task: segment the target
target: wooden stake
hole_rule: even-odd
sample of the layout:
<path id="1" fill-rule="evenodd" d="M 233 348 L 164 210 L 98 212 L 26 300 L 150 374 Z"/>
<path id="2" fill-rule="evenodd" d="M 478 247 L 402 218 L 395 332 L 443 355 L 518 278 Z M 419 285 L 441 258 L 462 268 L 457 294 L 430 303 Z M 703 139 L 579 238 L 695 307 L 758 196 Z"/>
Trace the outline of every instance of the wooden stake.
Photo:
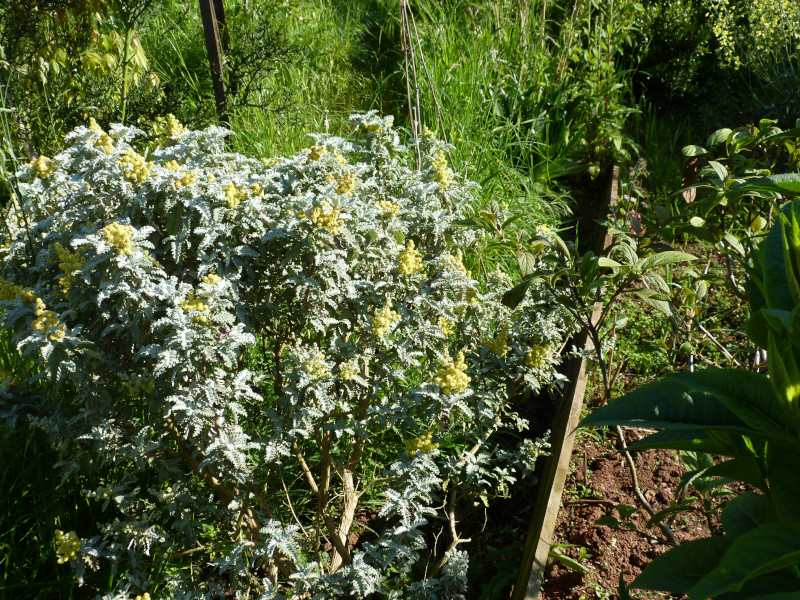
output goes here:
<path id="1" fill-rule="evenodd" d="M 518 576 L 512 595 L 512 600 L 538 600 L 545 569 L 549 555 L 567 473 L 574 445 L 576 430 L 582 409 L 587 379 L 584 360 L 572 359 L 565 367 L 565 374 L 569 380 L 553 425 L 551 443 L 551 454 L 540 482 L 534 513 L 531 520 Z M 603 211 L 616 204 L 618 189 L 618 167 L 614 166 L 607 203 Z M 610 236 L 606 233 L 596 241 L 595 253 L 598 253 L 611 243 Z M 583 332 L 574 337 L 574 346 L 581 348 L 587 347 L 588 333 Z M 599 320 L 603 307 L 597 304 L 591 318 L 594 324 Z"/>
<path id="2" fill-rule="evenodd" d="M 220 31 L 220 22 L 224 25 L 225 21 L 223 0 L 199 0 L 200 9 L 205 38 L 206 47 L 209 59 L 218 118 L 222 124 L 229 126 L 229 119 L 227 109 L 227 93 L 223 75 L 224 71 L 223 62 L 223 46 Z M 219 13 L 216 11 L 219 6 Z"/>

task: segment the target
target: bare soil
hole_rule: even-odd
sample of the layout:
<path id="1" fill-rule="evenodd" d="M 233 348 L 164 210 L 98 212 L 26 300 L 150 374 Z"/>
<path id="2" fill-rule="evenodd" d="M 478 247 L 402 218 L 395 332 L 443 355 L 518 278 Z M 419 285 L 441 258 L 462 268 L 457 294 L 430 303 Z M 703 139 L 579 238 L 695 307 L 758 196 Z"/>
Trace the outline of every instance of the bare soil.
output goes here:
<path id="1" fill-rule="evenodd" d="M 572 469 L 566 484 L 554 539 L 555 550 L 578 561 L 589 570 L 585 574 L 551 559 L 546 572 L 540 600 L 587 600 L 595 598 L 614 598 L 621 574 L 626 584 L 631 582 L 651 560 L 670 548 L 665 536 L 657 526 L 647 527 L 649 515 L 639 507 L 627 520 L 635 530 L 624 527 L 616 528 L 595 523 L 606 515 L 626 522 L 615 507 L 622 505 L 637 507 L 630 471 L 621 454 L 614 449 L 613 440 L 582 434 L 575 447 L 572 459 Z M 674 492 L 685 469 L 676 453 L 664 449 L 634 453 L 640 488 L 655 511 L 666 509 L 674 498 Z M 679 543 L 710 534 L 705 516 L 698 512 L 680 516 L 671 527 Z M 635 441 L 640 435 L 628 430 L 626 442 Z"/>

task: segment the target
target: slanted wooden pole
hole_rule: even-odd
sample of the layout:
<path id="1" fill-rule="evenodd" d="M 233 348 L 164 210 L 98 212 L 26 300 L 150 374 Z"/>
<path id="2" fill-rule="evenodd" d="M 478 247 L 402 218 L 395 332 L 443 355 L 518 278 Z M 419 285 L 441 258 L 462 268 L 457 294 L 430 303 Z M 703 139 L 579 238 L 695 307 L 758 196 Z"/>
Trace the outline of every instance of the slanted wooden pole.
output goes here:
<path id="1" fill-rule="evenodd" d="M 544 574 L 550 551 L 568 468 L 570 463 L 578 423 L 580 419 L 587 380 L 584 360 L 575 358 L 564 367 L 569 383 L 565 390 L 553 425 L 551 439 L 551 455 L 548 460 L 540 483 L 534 513 L 531 520 L 518 576 L 512 595 L 512 600 L 538 600 Z M 616 204 L 618 189 L 618 167 L 614 166 L 607 204 L 601 208 L 603 212 Z M 597 255 L 612 242 L 611 237 L 606 233 L 596 242 L 594 250 Z M 588 342 L 588 332 L 582 332 L 574 338 L 575 347 L 584 348 Z M 594 310 L 591 319 L 596 324 L 602 314 L 602 305 L 597 305 Z"/>
<path id="2" fill-rule="evenodd" d="M 224 79 L 223 52 L 223 46 L 220 25 L 225 23 L 223 0 L 199 0 L 200 9 L 204 32 L 205 42 L 210 64 L 217 114 L 221 123 L 228 126 L 229 122 L 227 107 L 227 93 Z"/>

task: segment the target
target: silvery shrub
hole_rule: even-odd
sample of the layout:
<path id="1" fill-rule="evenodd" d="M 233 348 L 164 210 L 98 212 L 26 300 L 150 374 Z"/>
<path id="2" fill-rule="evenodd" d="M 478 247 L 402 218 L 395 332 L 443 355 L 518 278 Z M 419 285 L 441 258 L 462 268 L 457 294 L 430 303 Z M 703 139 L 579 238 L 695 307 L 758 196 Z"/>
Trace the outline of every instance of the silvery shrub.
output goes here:
<path id="1" fill-rule="evenodd" d="M 489 501 L 531 470 L 546 441 L 508 434 L 528 427 L 510 400 L 554 386 L 561 379 L 555 370 L 569 327 L 563 311 L 536 289 L 513 312 L 500 302 L 512 279 L 500 272 L 473 276 L 463 262 L 467 250 L 481 241 L 477 232 L 459 225 L 475 202 L 475 184 L 463 180 L 448 166 L 447 147 L 428 132 L 413 143 L 423 166 L 416 170 L 390 119 L 370 113 L 352 116 L 355 133 L 350 140 L 322 134 L 295 156 L 262 160 L 226 152 L 224 128 L 188 131 L 171 117 L 151 134 L 117 124 L 104 132 L 94 121 L 66 136 L 67 149 L 53 158 L 41 157 L 17 173 L 18 198 L 6 212 L 1 253 L 0 321 L 33 368 L 0 385 L 1 412 L 7 425 L 43 429 L 62 457 L 55 467 L 64 479 L 79 482 L 103 518 L 85 530 L 57 532 L 58 561 L 73 566 L 81 583 L 88 568 L 114 571 L 116 588 L 104 598 L 269 598 L 460 598 L 467 588 L 468 540 L 461 538 L 460 513 Z"/>

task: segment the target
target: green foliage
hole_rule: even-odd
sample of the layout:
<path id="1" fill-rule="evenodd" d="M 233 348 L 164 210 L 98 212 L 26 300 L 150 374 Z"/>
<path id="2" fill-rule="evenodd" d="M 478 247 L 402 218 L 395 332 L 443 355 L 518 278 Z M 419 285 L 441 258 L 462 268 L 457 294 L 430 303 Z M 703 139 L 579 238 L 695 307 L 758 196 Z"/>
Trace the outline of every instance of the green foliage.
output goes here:
<path id="1" fill-rule="evenodd" d="M 86 495 L 97 519 L 56 535 L 58 559 L 71 563 L 80 582 L 98 568 L 117 574 L 109 598 L 127 599 L 147 592 L 160 597 L 217 597 L 228 588 L 257 590 L 265 598 L 311 593 L 334 597 L 392 597 L 400 587 L 415 595 L 465 589 L 468 559 L 458 532 L 458 515 L 476 502 L 488 503 L 531 469 L 544 444 L 529 439 L 501 447 L 498 437 L 528 427 L 509 402 L 515 395 L 557 384 L 558 351 L 570 329 L 567 315 L 536 285 L 514 311 L 500 302 L 511 281 L 499 272 L 478 283 L 463 264 L 462 251 L 480 242 L 475 231 L 455 225 L 471 202 L 474 184 L 460 179 L 446 164 L 444 143 L 429 135 L 419 141 L 424 169 L 412 170 L 391 120 L 369 113 L 354 116 L 355 140 L 315 133 L 313 145 L 294 156 L 263 161 L 225 152 L 226 129 L 185 130 L 172 116 L 148 145 L 136 145 L 140 131 L 117 124 L 106 132 L 94 122 L 69 134 L 67 150 L 53 158 L 41 157 L 17 173 L 20 198 L 6 213 L 0 298 L 3 324 L 19 351 L 36 365 L 37 374 L 21 373 L 0 407 L 8 424 L 28 421 L 60 449 L 57 471 L 67 480 L 91 486 Z M 354 521 L 367 507 L 377 514 L 360 527 Z"/>
<path id="2" fill-rule="evenodd" d="M 745 482 L 758 489 L 728 501 L 722 511 L 723 537 L 704 538 L 681 545 L 654 560 L 630 586 L 686 594 L 693 600 L 712 598 L 755 598 L 758 592 L 796 592 L 800 585 L 798 577 L 800 518 L 797 508 L 798 480 L 795 466 L 800 458 L 800 349 L 798 345 L 797 316 L 800 312 L 800 200 L 787 205 L 755 257 L 751 295 L 751 318 L 747 327 L 750 338 L 767 348 L 769 377 L 747 371 L 710 369 L 691 373 L 678 373 L 632 392 L 585 418 L 581 425 L 622 425 L 655 427 L 663 429 L 632 445 L 630 449 L 663 448 L 720 455 L 731 458 L 719 464 L 698 459 L 685 479 L 702 491 L 716 485 L 715 479 L 724 478 Z M 768 184 L 796 196 L 794 178 L 779 179 Z"/>

